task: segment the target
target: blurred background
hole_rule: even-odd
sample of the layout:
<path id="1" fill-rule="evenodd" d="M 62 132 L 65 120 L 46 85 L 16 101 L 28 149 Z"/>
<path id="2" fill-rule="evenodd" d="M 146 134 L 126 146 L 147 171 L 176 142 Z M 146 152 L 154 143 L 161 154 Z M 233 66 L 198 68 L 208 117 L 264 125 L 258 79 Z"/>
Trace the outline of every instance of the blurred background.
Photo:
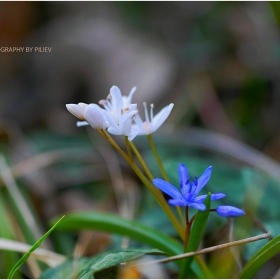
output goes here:
<path id="1" fill-rule="evenodd" d="M 95 209 L 120 212 L 126 217 L 145 216 L 139 209 L 139 192 L 143 192 L 140 184 L 129 169 L 107 145 L 90 129 L 75 127 L 76 119 L 66 110 L 65 103 L 95 103 L 106 97 L 112 85 L 117 85 L 126 96 L 134 85 L 138 87 L 132 101 L 137 102 L 142 115 L 142 101 L 155 104 L 155 113 L 171 102 L 175 105 L 166 125 L 154 136 L 169 172 L 173 174 L 173 183 L 177 182 L 177 166 L 180 160 L 198 175 L 215 160 L 217 168 L 212 183 L 219 191 L 227 185 L 228 195 L 234 189 L 237 197 L 231 198 L 238 207 L 247 207 L 252 221 L 251 229 L 246 219 L 240 221 L 241 237 L 269 229 L 276 235 L 280 232 L 278 204 L 275 197 L 279 197 L 280 159 L 280 2 L 274 2 L 0 2 L 0 47 L 53 47 L 50 53 L 36 52 L 0 52 L 0 149 L 22 191 L 29 197 L 33 212 L 43 223 L 60 213 L 79 209 Z M 149 162 L 153 162 L 147 144 L 135 140 Z M 120 189 L 123 184 L 134 205 L 125 205 Z M 269 275 L 259 274 L 262 279 L 277 273 L 278 262 L 271 264 Z M 109 243 L 107 235 L 95 233 L 95 239 L 101 240 L 104 247 Z M 256 247 L 248 247 L 241 259 L 247 260 Z M 222 232 L 225 223 L 219 219 L 209 227 L 209 233 L 215 223 L 220 226 L 217 230 Z M 64 253 L 71 253 L 74 245 L 67 247 L 55 249 Z M 211 265 L 215 268 L 223 256 L 214 256 Z M 231 270 L 227 268 L 219 277 L 228 278 Z M 145 206 L 150 210 L 153 203 L 147 198 Z M 232 260 L 232 271 L 238 270 L 238 265 Z M 10 192 L 1 187 L 4 198 Z M 251 199 L 251 192 L 258 192 L 257 198 Z M 208 243 L 217 242 L 212 235 Z M 101 250 L 95 247 L 88 254 Z M 248 231 L 244 233 L 245 224 Z"/>

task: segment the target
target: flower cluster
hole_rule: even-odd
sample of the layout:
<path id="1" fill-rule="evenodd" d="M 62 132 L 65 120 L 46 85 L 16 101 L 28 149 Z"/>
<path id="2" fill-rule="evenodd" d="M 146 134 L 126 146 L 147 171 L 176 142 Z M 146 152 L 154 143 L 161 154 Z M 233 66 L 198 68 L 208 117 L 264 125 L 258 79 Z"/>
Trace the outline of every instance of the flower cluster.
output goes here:
<path id="1" fill-rule="evenodd" d="M 96 104 L 84 104 L 86 103 L 70 104 L 66 104 L 67 110 L 82 121 L 77 122 L 77 126 L 90 125 L 96 129 L 107 129 L 109 133 L 116 135 L 121 135 L 128 136 L 128 138 L 131 142 L 137 135 L 148 135 L 156 131 L 168 117 L 174 105 L 172 103 L 164 108 L 155 116 L 153 116 L 153 103 L 151 107 L 150 119 L 148 115 L 146 103 L 144 103 L 145 117 L 144 123 L 138 113 L 137 104 L 131 104 L 132 97 L 137 87 L 133 88 L 128 96 L 122 96 L 120 89 L 116 86 L 114 86 L 110 89 L 110 93 L 105 100 L 100 100 L 99 103 L 104 109 Z"/>
<path id="2" fill-rule="evenodd" d="M 153 180 L 153 184 L 172 198 L 167 202 L 171 205 L 176 206 L 186 206 L 194 208 L 203 211 L 207 208 L 203 203 L 207 196 L 208 195 L 203 195 L 197 196 L 201 190 L 202 190 L 209 180 L 212 172 L 212 168 L 210 165 L 203 173 L 199 179 L 195 177 L 193 181 L 190 181 L 191 177 L 188 176 L 188 170 L 185 165 L 181 163 L 178 167 L 179 180 L 181 192 L 175 187 L 170 183 L 158 178 Z M 218 215 L 225 217 L 234 217 L 238 216 L 245 215 L 244 211 L 238 208 L 231 206 L 218 206 L 215 210 Z M 217 193 L 211 194 L 210 201 L 220 199 L 226 196 L 224 193 Z"/>

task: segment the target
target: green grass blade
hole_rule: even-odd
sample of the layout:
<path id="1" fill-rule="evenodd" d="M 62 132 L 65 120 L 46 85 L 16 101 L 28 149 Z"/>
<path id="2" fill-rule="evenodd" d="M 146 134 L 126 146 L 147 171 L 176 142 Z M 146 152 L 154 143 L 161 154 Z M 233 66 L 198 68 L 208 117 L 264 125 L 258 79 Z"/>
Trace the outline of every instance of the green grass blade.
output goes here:
<path id="1" fill-rule="evenodd" d="M 277 253 L 280 251 L 280 235 L 279 235 L 262 247 L 248 262 L 243 269 L 239 277 L 239 278 L 244 279 L 252 278 L 261 267 L 270 259 Z"/>
<path id="2" fill-rule="evenodd" d="M 209 214 L 210 206 L 211 202 L 210 198 L 211 194 L 209 192 L 208 195 L 204 203 L 206 206 L 206 210 L 204 211 L 198 211 L 192 227 L 186 252 L 192 252 L 197 251 L 198 248 L 204 233 Z M 187 274 L 188 274 L 192 263 L 194 259 L 194 257 L 189 257 L 184 260 L 184 263 L 183 268 L 179 276 L 181 278 L 185 278 Z M 212 274 L 210 272 L 204 264 L 202 260 L 198 260 L 198 264 L 200 264 L 200 267 L 204 275 L 204 277 L 208 278 L 212 278 Z"/>
<path id="3" fill-rule="evenodd" d="M 64 217 L 64 216 L 60 218 L 49 231 L 42 236 L 30 249 L 29 251 L 25 253 L 21 259 L 16 263 L 10 272 L 8 276 L 8 279 L 10 279 L 12 278 L 14 274 L 23 263 L 27 260 L 31 253 L 37 249 L 40 245 L 48 236 L 54 229 L 57 225 Z"/>
<path id="4" fill-rule="evenodd" d="M 139 240 L 141 242 L 148 244 L 153 247 L 161 250 L 171 255 L 174 255 L 182 253 L 182 244 L 174 239 L 165 234 L 150 227 L 148 227 L 138 222 L 128 220 L 113 214 L 96 212 L 81 212 L 77 213 L 69 214 L 65 218 L 56 228 L 56 230 L 73 230 L 92 229 L 127 236 L 133 239 Z"/>
<path id="5" fill-rule="evenodd" d="M 0 233 L 0 237 L 14 240 L 15 239 L 13 231 L 12 222 L 9 218 L 10 217 L 7 206 L 4 199 L 2 199 L 2 193 L 0 193 L 0 212 L 1 222 Z M 13 266 L 12 264 L 16 262 L 18 259 L 18 253 L 4 250 L 2 251 L 1 249 L 0 255 L 2 270 L 1 272 L 4 274 L 1 278 L 6 278 Z M 21 278 L 21 274 L 19 272 L 14 275 L 18 278 Z"/>

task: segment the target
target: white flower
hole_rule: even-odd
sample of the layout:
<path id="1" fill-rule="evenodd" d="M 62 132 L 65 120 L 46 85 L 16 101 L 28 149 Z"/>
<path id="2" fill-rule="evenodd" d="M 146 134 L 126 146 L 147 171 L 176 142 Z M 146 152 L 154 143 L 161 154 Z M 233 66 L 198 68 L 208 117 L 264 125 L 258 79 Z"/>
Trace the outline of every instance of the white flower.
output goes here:
<path id="1" fill-rule="evenodd" d="M 123 135 L 127 136 L 130 134 L 131 130 L 133 117 L 138 113 L 137 108 L 137 104 L 131 104 L 131 100 L 134 93 L 137 87 L 132 88 L 131 92 L 130 92 L 129 96 L 122 96 L 120 89 L 116 86 L 114 86 L 110 89 L 110 93 L 106 100 L 100 100 L 99 104 L 103 105 L 107 112 L 106 117 L 107 115 L 107 120 L 109 124 L 108 131 L 109 133 L 117 135 Z"/>
<path id="2" fill-rule="evenodd" d="M 131 141 L 138 135 L 148 135 L 154 132 L 160 127 L 170 114 L 174 104 L 172 103 L 162 109 L 157 115 L 153 116 L 153 109 L 154 107 L 152 103 L 151 105 L 150 118 L 149 117 L 146 103 L 143 103 L 145 114 L 145 121 L 143 122 L 140 116 L 136 115 L 134 119 L 135 123 L 132 127 L 132 128 L 131 132 L 129 136 L 129 140 Z"/>
<path id="3" fill-rule="evenodd" d="M 103 109 L 98 106 L 99 105 L 93 104 L 91 104 L 87 106 L 84 113 L 84 116 L 88 124 L 92 126 L 93 128 L 98 129 L 106 129 L 107 125 L 108 127 L 107 116 L 107 112 Z M 81 125 L 81 122 L 79 122 L 79 125 Z"/>
<path id="4" fill-rule="evenodd" d="M 85 120 L 84 115 L 85 110 L 88 105 L 88 104 L 83 103 L 80 103 L 76 104 L 66 104 L 66 107 L 69 112 L 78 118 L 82 120 Z"/>

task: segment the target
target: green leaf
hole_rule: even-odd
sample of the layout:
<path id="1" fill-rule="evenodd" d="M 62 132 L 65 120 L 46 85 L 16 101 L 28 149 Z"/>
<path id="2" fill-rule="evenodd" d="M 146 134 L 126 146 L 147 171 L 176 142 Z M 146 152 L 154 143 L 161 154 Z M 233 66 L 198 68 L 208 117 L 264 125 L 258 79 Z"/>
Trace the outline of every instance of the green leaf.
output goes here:
<path id="1" fill-rule="evenodd" d="M 156 249 L 124 249 L 120 250 L 116 250 L 104 253 L 100 255 L 95 256 L 91 258 L 82 258 L 78 260 L 70 259 L 66 261 L 60 265 L 54 268 L 47 270 L 39 277 L 45 279 L 56 279 L 67 278 L 69 279 L 74 278 L 87 279 L 92 278 L 95 273 L 99 272 L 112 267 L 118 264 L 132 260 L 140 257 L 146 254 L 152 254 L 161 255 L 165 253 Z"/>
<path id="2" fill-rule="evenodd" d="M 192 227 L 186 252 L 192 252 L 197 251 L 198 248 L 204 233 L 209 214 L 210 207 L 211 201 L 210 199 L 211 193 L 208 193 L 208 195 L 204 203 L 206 206 L 206 210 L 204 211 L 198 211 Z M 181 269 L 179 277 L 181 278 L 185 278 L 186 274 L 189 273 L 190 267 L 194 259 L 194 257 L 189 257 L 184 260 L 184 262 L 183 269 Z M 202 268 L 205 277 L 208 278 L 213 278 L 212 275 L 208 269 L 204 266 Z M 199 261 L 198 259 L 198 263 L 200 263 Z"/>
<path id="3" fill-rule="evenodd" d="M 64 216 L 60 218 L 49 231 L 42 236 L 30 249 L 29 251 L 25 253 L 21 259 L 16 263 L 10 272 L 8 276 L 8 279 L 10 279 L 12 278 L 14 274 L 18 269 L 29 257 L 31 253 L 37 249 L 40 245 L 48 236 L 54 229 L 57 225 L 64 217 Z"/>
<path id="4" fill-rule="evenodd" d="M 117 251 L 107 252 L 96 258 L 89 264 L 87 268 L 82 271 L 81 272 L 78 277 L 80 279 L 88 279 L 93 274 L 96 272 L 101 271 L 108 268 L 127 261 L 137 258 L 146 254 L 164 254 L 164 252 L 162 252 L 156 249 L 127 249 L 125 250 L 119 250 Z"/>
<path id="5" fill-rule="evenodd" d="M 92 229 L 111 233 L 118 234 L 132 238 L 149 245 L 152 247 L 157 248 L 171 255 L 174 255 L 182 253 L 182 244 L 170 237 L 150 227 L 145 226 L 138 222 L 128 220 L 113 214 L 96 212 L 80 212 L 67 215 L 63 221 L 55 228 L 58 230 L 71 230 Z"/>
<path id="6" fill-rule="evenodd" d="M 277 253 L 280 251 L 280 235 L 279 235 L 269 242 L 258 251 L 250 260 L 243 269 L 239 277 L 240 278 L 242 279 L 247 278 L 252 278 L 261 267 L 270 259 Z"/>

